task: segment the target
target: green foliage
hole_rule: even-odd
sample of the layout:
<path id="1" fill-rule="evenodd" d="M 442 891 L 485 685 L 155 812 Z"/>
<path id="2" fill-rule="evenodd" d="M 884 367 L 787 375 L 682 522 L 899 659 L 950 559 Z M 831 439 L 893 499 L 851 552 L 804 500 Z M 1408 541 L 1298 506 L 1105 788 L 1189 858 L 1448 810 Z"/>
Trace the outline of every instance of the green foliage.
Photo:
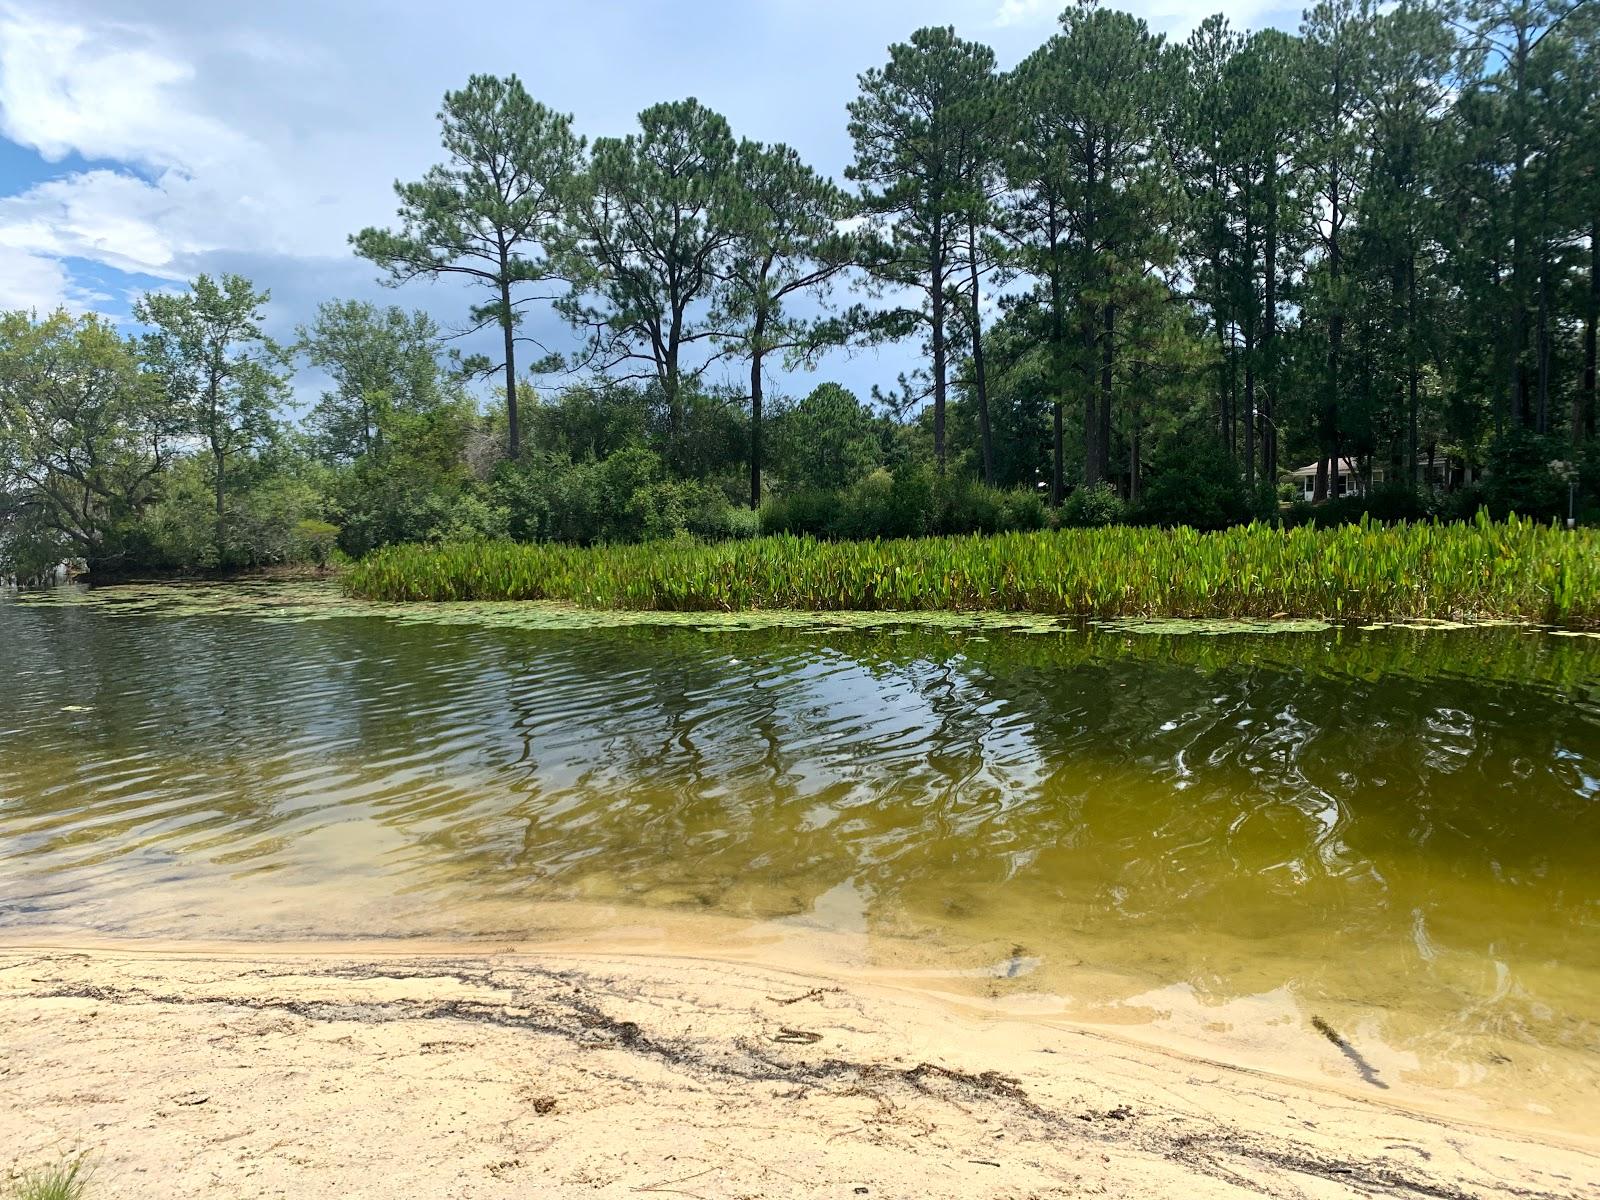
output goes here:
<path id="1" fill-rule="evenodd" d="M 573 462 L 553 455 L 516 465 L 503 465 L 490 490 L 509 515 L 508 531 L 520 540 L 563 542 L 584 545 L 595 543 L 629 543 L 685 536 L 713 539 L 745 537 L 753 534 L 752 515 L 735 509 L 722 489 L 708 482 L 671 478 L 656 452 L 637 446 L 619 451 L 602 461 Z"/>
<path id="2" fill-rule="evenodd" d="M 453 385 L 440 367 L 440 330 L 430 317 L 420 312 L 409 314 L 396 307 L 381 310 L 368 302 L 331 300 L 319 306 L 314 323 L 300 328 L 298 349 L 311 364 L 329 373 L 335 388 L 324 394 L 306 420 L 316 454 L 332 463 L 346 463 L 381 449 L 393 422 L 432 411 L 449 402 Z"/>
<path id="3" fill-rule="evenodd" d="M 1126 515 L 1126 506 L 1111 486 L 1102 484 L 1079 487 L 1069 494 L 1060 507 L 1058 519 L 1060 527 L 1073 527 L 1092 528 L 1121 523 Z"/>
<path id="4" fill-rule="evenodd" d="M 320 568 L 327 568 L 333 560 L 337 549 L 338 527 L 326 521 L 307 517 L 298 521 L 295 528 L 295 538 L 292 556 L 295 561 L 310 561 Z"/>
<path id="5" fill-rule="evenodd" d="M 1188 526 L 1201 530 L 1216 530 L 1247 522 L 1251 516 L 1251 500 L 1236 467 L 1222 448 L 1208 439 L 1176 439 L 1156 463 L 1133 515 L 1141 523 L 1169 526 Z"/>
<path id="6" fill-rule="evenodd" d="M 475 326 L 498 325 L 505 354 L 500 363 L 472 362 L 477 373 L 504 372 L 509 455 L 515 459 L 521 450 L 514 335 L 520 322 L 519 293 L 528 285 L 560 273 L 551 256 L 565 245 L 564 217 L 578 171 L 584 141 L 572 133 L 572 117 L 552 111 L 531 98 L 518 78 L 472 75 L 464 89 L 447 93 L 438 116 L 446 162 L 431 168 L 419 182 L 395 184 L 401 222 L 399 230 L 368 228 L 350 237 L 355 253 L 374 262 L 393 286 L 418 278 L 462 277 L 488 292 L 488 298 L 470 311 Z"/>
<path id="7" fill-rule="evenodd" d="M 1512 430 L 1500 439 L 1493 454 L 1494 469 L 1483 482 L 1482 499 L 1492 516 L 1503 517 L 1511 512 L 1543 518 L 1565 517 L 1568 505 L 1568 484 L 1561 467 L 1552 465 L 1565 462 L 1569 448 L 1556 438 L 1539 436 L 1524 430 Z"/>
<path id="8" fill-rule="evenodd" d="M 761 500 L 764 369 L 768 354 L 781 351 L 789 365 L 813 361 L 824 348 L 844 339 L 841 325 L 818 314 L 800 317 L 790 310 L 792 300 L 809 292 L 815 302 L 825 302 L 831 281 L 855 263 L 858 255 L 857 239 L 840 228 L 855 207 L 842 190 L 805 164 L 794 150 L 781 144 L 769 146 L 746 140 L 738 146 L 733 207 L 734 235 L 712 319 L 722 330 L 725 345 L 739 347 L 749 364 L 751 415 L 750 462 L 750 504 L 756 508 Z"/>
<path id="9" fill-rule="evenodd" d="M 34 575 L 66 557 L 82 557 L 94 565 L 110 565 L 126 553 L 129 530 L 159 490 L 161 468 L 174 453 L 183 426 L 172 405 L 140 367 L 136 346 L 120 337 L 108 322 L 92 316 L 77 318 L 59 310 L 43 319 L 21 312 L 0 314 L 0 573 Z"/>
<path id="10" fill-rule="evenodd" d="M 559 306 L 570 322 L 590 335 L 583 359 L 607 368 L 645 368 L 667 402 L 669 448 L 677 454 L 683 418 L 684 384 L 699 375 L 685 360 L 685 351 L 718 335 L 712 312 L 702 317 L 697 307 L 712 300 L 741 224 L 735 169 L 736 142 L 724 118 L 692 99 L 652 106 L 639 114 L 637 134 L 596 140 L 588 171 L 579 178 L 568 213 L 574 240 L 567 267 L 575 285 Z"/>
<path id="11" fill-rule="evenodd" d="M 912 537 L 927 534 L 992 533 L 1043 528 L 1048 515 L 1042 498 L 1024 489 L 1006 491 L 987 487 L 963 475 L 938 478 L 923 466 L 907 462 L 892 472 L 880 468 L 850 487 L 841 490 L 803 489 L 767 501 L 761 511 L 761 532 L 799 534 L 831 539 L 855 539 Z"/>
<path id="12" fill-rule="evenodd" d="M 201 459 L 180 460 L 164 477 L 162 497 L 150 506 L 138 528 L 131 535 L 130 569 L 151 569 L 186 573 L 245 569 L 309 562 L 326 565 L 339 538 L 339 528 L 321 518 L 325 497 L 311 480 L 284 473 L 269 473 L 227 494 L 223 540 L 220 544 L 215 537 L 214 493 Z"/>
<path id="13" fill-rule="evenodd" d="M 200 441 L 208 461 L 213 499 L 213 553 L 219 563 L 231 560 L 230 541 L 228 492 L 242 466 L 280 434 L 275 415 L 287 393 L 287 379 L 280 373 L 288 361 L 285 351 L 265 335 L 263 310 L 270 297 L 241 276 L 230 274 L 218 281 L 199 275 L 185 294 L 148 293 L 135 304 L 134 317 L 152 329 L 143 338 L 144 354 L 182 433 Z"/>
<path id="14" fill-rule="evenodd" d="M 916 305 L 880 315 L 877 320 L 886 336 L 902 336 L 912 328 L 927 330 L 931 351 L 934 456 L 941 472 L 946 464 L 947 310 L 959 283 L 961 237 L 971 216 L 986 205 L 985 188 L 1001 138 L 995 136 L 995 55 L 990 47 L 956 37 L 953 27 L 926 27 L 913 32 L 908 42 L 890 45 L 888 62 L 859 76 L 860 94 L 849 103 L 849 130 L 856 155 L 846 174 L 860 185 L 862 209 L 871 222 L 872 236 L 863 242 L 859 262 L 879 286 L 916 293 Z"/>
<path id="15" fill-rule="evenodd" d="M 439 111 L 443 162 L 397 189 L 398 222 L 351 239 L 390 284 L 452 275 L 480 290 L 465 332 L 498 331 L 499 359 L 458 359 L 428 316 L 357 302 L 327 302 L 300 328 L 299 353 L 333 382 L 296 429 L 283 421 L 287 356 L 268 336 L 267 294 L 235 275 L 141 298 L 137 344 L 98 318 L 0 314 L 0 571 L 34 576 L 81 556 L 96 570 L 221 570 L 366 553 L 393 544 L 487 538 L 586 545 L 745 537 L 760 527 L 838 540 L 1139 523 L 1214 529 L 1255 521 L 1295 526 L 1505 515 L 1600 517 L 1600 441 L 1595 438 L 1600 270 L 1600 6 L 1486 1 L 1450 13 L 1428 4 L 1325 0 L 1306 12 L 1300 32 L 1237 33 L 1219 15 L 1173 46 L 1135 15 L 1085 1 L 1066 8 L 1056 33 L 1003 76 L 990 49 L 945 27 L 920 28 L 862 76 L 849 109 L 851 194 L 782 145 L 738 139 L 723 117 L 692 98 L 645 108 L 632 133 L 587 144 L 515 79 L 474 74 Z M 813 364 L 827 346 L 920 338 L 928 361 L 865 404 L 835 383 L 767 405 L 767 374 Z M 527 304 L 552 301 L 584 343 L 568 365 L 585 376 L 541 397 L 515 369 Z M 1338 457 L 1390 484 L 1313 507 L 1274 492 L 1285 465 Z M 502 368 L 504 406 L 468 395 L 465 380 Z M 833 312 L 828 289 L 846 276 L 867 302 Z M 1470 464 L 1475 485 L 1433 490 L 1432 463 L 1455 481 Z M 547 350 L 526 376 L 560 365 Z"/>
<path id="16" fill-rule="evenodd" d="M 776 474 L 791 488 L 817 490 L 852 486 L 882 464 L 883 453 L 875 416 L 851 392 L 833 383 L 823 383 L 797 403 L 780 411 L 772 420 L 773 463 Z"/>
<path id="17" fill-rule="evenodd" d="M 1219 532 L 1129 527 L 912 539 L 827 542 L 785 535 L 738 544 L 669 543 L 591 548 L 502 543 L 387 548 L 355 565 L 345 583 L 353 595 L 384 600 L 558 600 L 590 607 L 708 611 L 758 608 L 824 610 L 995 610 L 1103 616 L 1266 616 L 1281 614 L 1338 618 L 1514 618 L 1565 624 L 1600 623 L 1600 532 L 1563 530 L 1520 518 L 1497 524 L 1481 517 L 1470 524 L 1349 525 L 1327 530 L 1243 526 Z"/>

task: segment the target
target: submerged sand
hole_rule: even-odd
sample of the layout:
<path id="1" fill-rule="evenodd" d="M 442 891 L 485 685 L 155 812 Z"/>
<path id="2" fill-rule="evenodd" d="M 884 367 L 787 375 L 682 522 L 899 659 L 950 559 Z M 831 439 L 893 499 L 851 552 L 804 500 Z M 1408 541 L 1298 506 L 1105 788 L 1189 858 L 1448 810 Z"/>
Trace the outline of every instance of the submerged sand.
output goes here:
<path id="1" fill-rule="evenodd" d="M 605 953 L 384 953 L 346 948 L 335 953 L 20 949 L 0 952 L 0 1176 L 86 1151 L 95 1164 L 92 1197 L 516 1197 L 531 1196 L 845 1197 L 1276 1196 L 1574 1197 L 1600 1194 L 1600 1143 L 1454 1122 L 1054 1023 L 979 1019 L 916 994 L 745 963 Z"/>

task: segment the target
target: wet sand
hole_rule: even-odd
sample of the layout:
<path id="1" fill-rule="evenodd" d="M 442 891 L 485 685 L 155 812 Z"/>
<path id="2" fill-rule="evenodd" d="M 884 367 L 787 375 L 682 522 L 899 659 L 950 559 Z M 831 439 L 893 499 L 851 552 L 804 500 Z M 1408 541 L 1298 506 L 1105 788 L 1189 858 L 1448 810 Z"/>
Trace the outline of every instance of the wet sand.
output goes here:
<path id="1" fill-rule="evenodd" d="M 0 1173 L 86 1152 L 96 1165 L 91 1197 L 469 1197 L 552 1196 L 829 1197 L 1286 1196 L 1569 1197 L 1600 1195 L 1600 1139 L 1470 1124 L 1055 1022 L 981 1017 L 920 993 L 771 965 L 609 952 L 497 953 L 348 944 L 338 947 L 0 949 Z"/>

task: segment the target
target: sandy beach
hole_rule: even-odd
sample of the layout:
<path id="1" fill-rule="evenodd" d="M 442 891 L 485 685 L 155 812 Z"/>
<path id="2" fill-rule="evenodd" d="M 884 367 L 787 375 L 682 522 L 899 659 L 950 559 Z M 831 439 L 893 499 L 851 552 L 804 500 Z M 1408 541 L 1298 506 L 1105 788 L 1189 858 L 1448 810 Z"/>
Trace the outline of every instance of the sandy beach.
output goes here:
<path id="1" fill-rule="evenodd" d="M 346 946 L 336 951 L 34 947 L 0 951 L 0 1172 L 23 1169 L 83 1152 L 95 1163 L 94 1197 L 499 1197 L 522 1196 L 855 1197 L 1276 1196 L 1575 1197 L 1600 1194 L 1600 1146 L 1577 1138 L 1466 1124 L 1052 1022 L 982 1019 L 914 993 L 747 963 L 609 953 L 431 953 Z"/>

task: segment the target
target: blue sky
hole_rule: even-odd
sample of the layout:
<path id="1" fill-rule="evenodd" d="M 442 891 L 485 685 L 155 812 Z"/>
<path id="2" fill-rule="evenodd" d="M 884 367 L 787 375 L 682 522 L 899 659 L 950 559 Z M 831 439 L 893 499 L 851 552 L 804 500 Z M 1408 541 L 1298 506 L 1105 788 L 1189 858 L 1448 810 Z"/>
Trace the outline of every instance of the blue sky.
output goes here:
<path id="1" fill-rule="evenodd" d="M 1057 3 L 1037 0 L 720 0 L 698 4 L 617 0 L 440 5 L 423 0 L 227 3 L 220 0 L 0 0 L 0 307 L 92 309 L 122 318 L 139 292 L 180 285 L 198 272 L 241 271 L 272 291 L 271 326 L 285 338 L 325 299 L 359 297 L 428 309 L 447 327 L 461 322 L 468 297 L 454 285 L 417 283 L 395 292 L 376 285 L 371 267 L 348 254 L 347 234 L 393 217 L 392 181 L 419 175 L 437 157 L 435 114 L 441 94 L 475 72 L 518 73 L 537 99 L 574 115 L 588 136 L 626 133 L 636 112 L 657 101 L 692 95 L 727 115 L 736 135 L 790 143 L 818 168 L 840 177 L 850 155 L 844 109 L 860 72 L 883 61 L 885 47 L 923 24 L 954 24 L 961 35 L 989 42 L 1007 68 L 1053 32 Z M 1298 24 L 1298 12 L 1246 0 L 1139 0 L 1127 6 L 1178 38 L 1219 7 L 1240 27 Z M 824 361 L 815 378 L 779 378 L 776 386 L 800 391 L 831 377 L 865 393 L 913 363 L 909 346 Z M 553 317 L 538 314 L 532 332 L 560 346 L 566 335 Z"/>

